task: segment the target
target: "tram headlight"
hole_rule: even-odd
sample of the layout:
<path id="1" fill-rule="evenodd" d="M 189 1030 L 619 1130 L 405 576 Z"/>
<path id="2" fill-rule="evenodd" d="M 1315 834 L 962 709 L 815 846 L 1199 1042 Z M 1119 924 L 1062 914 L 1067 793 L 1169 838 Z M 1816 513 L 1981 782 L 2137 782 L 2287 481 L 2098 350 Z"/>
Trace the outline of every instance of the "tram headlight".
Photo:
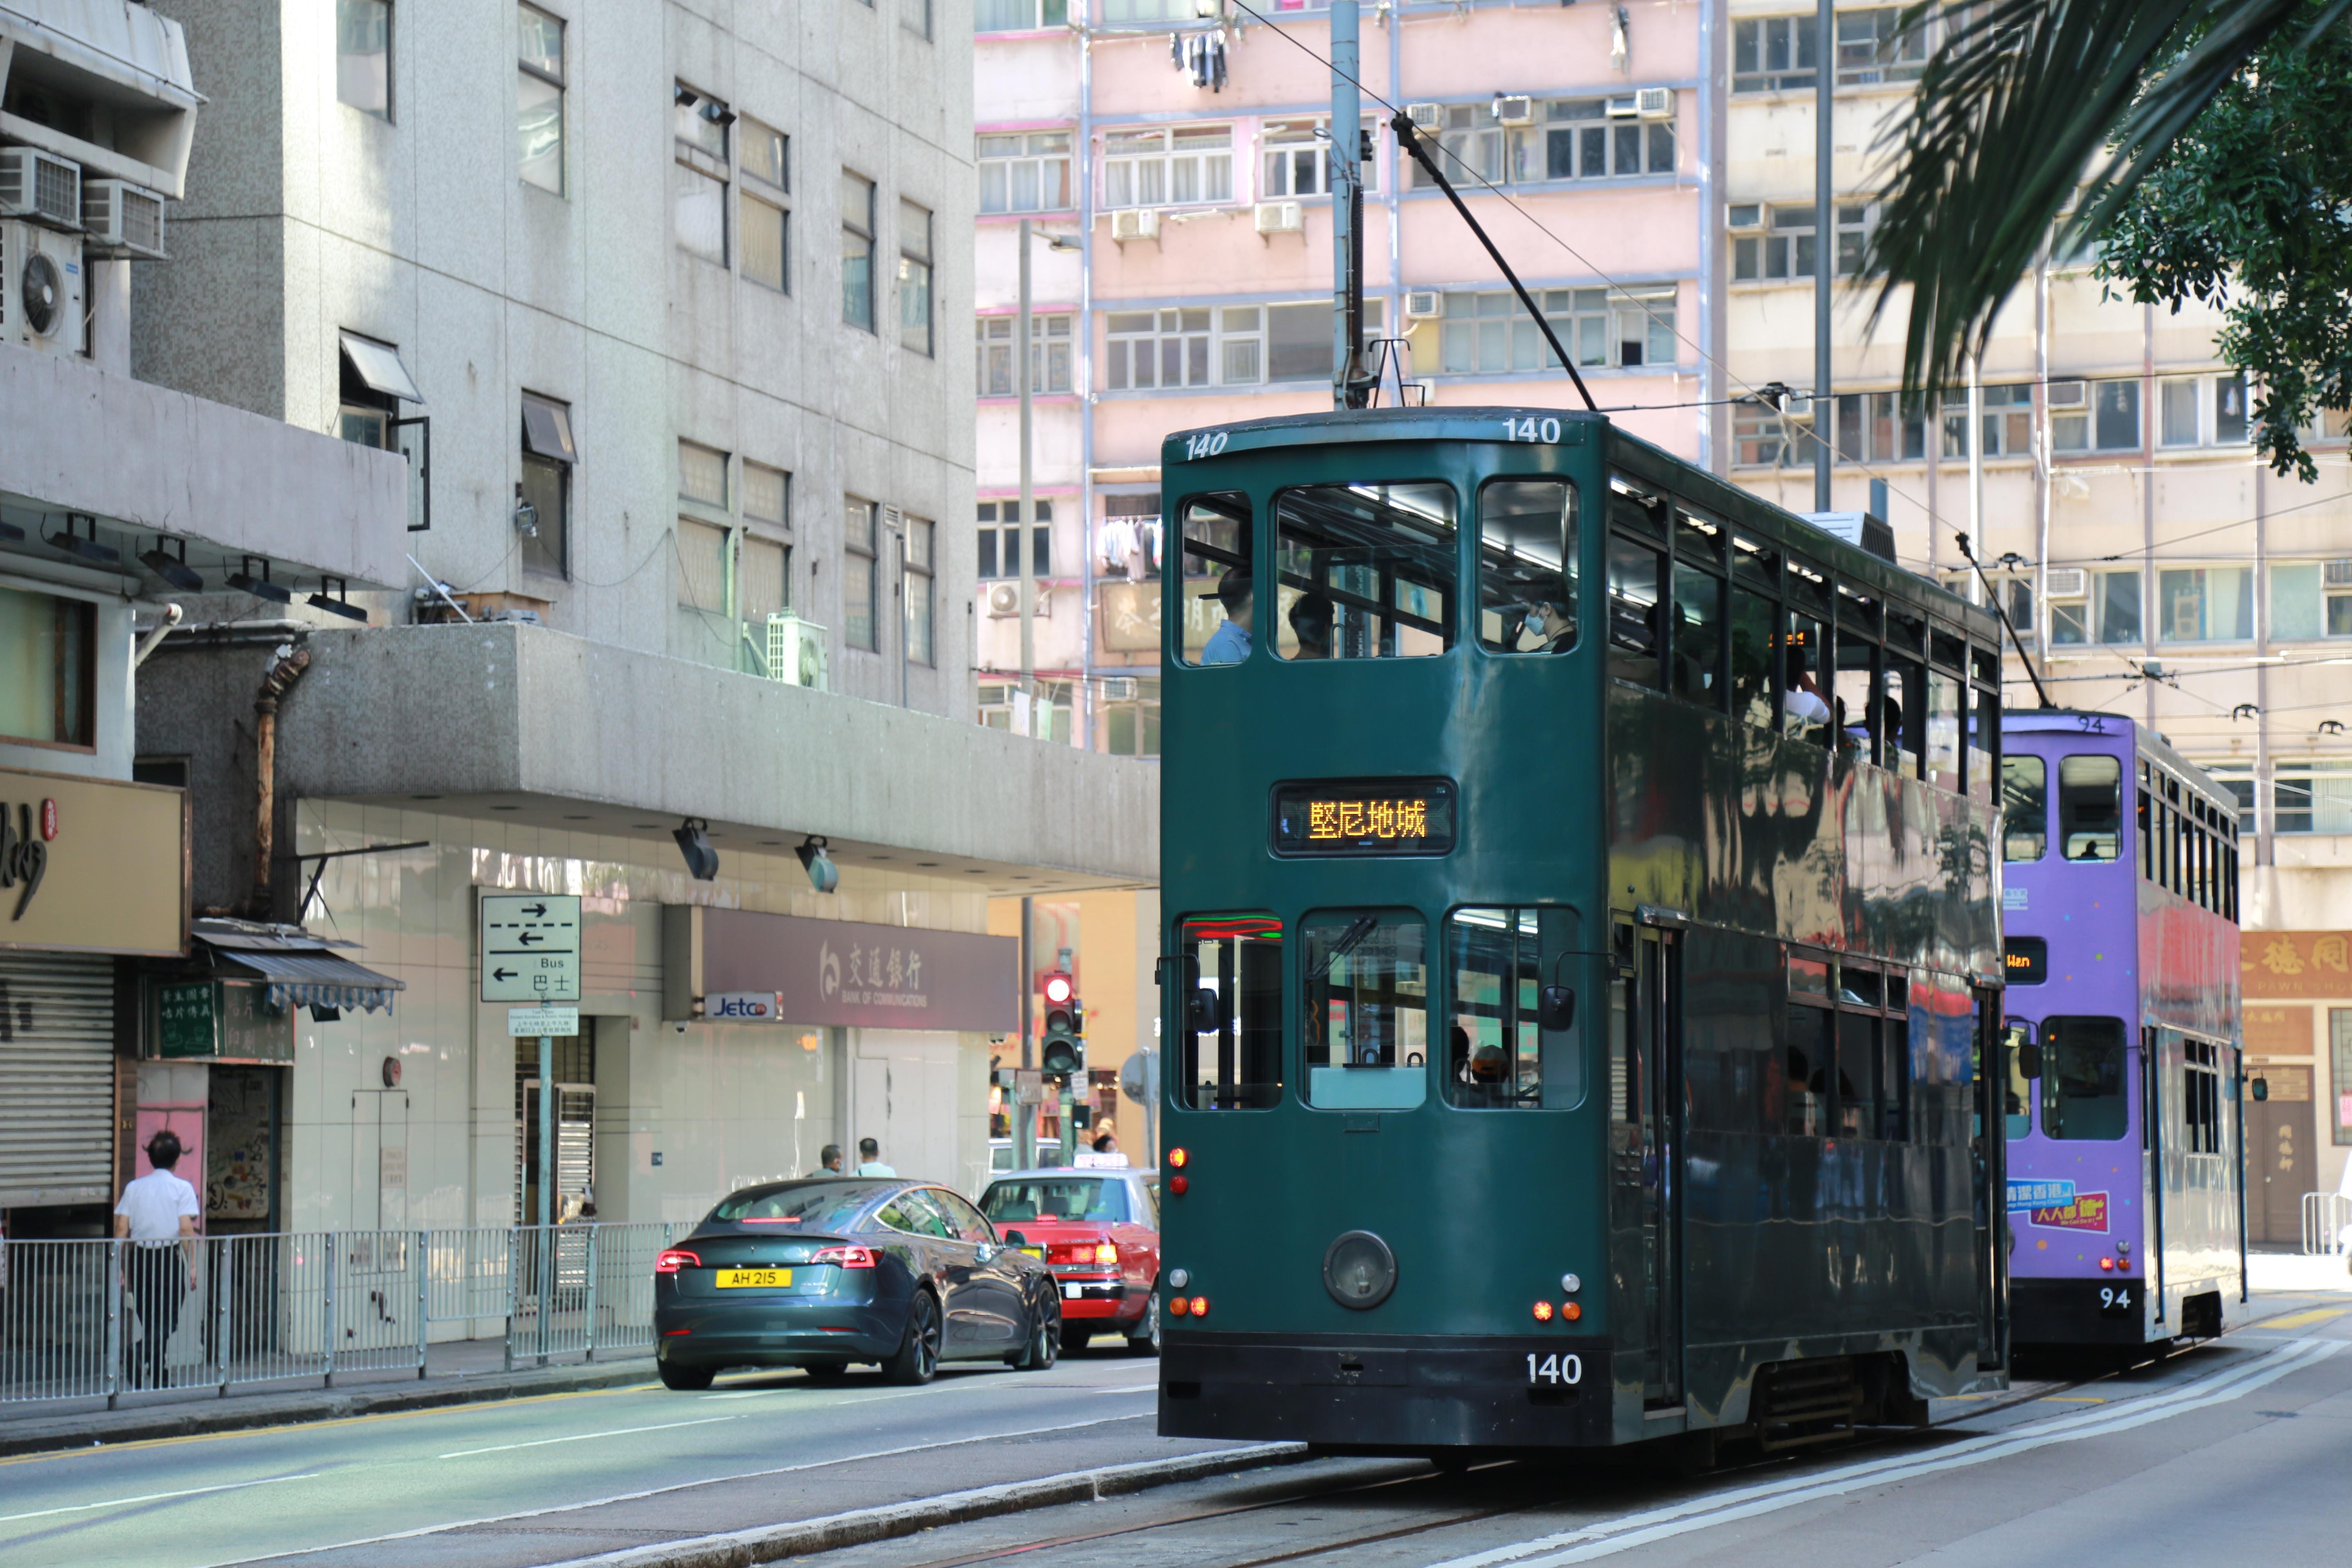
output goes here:
<path id="1" fill-rule="evenodd" d="M 1381 1238 L 1367 1231 L 1353 1231 L 1342 1234 L 1329 1245 L 1323 1262 L 1322 1274 L 1328 1293 L 1341 1305 L 1354 1310 L 1369 1310 L 1381 1304 L 1391 1293 L 1397 1279 L 1397 1264 L 1392 1251 Z"/>

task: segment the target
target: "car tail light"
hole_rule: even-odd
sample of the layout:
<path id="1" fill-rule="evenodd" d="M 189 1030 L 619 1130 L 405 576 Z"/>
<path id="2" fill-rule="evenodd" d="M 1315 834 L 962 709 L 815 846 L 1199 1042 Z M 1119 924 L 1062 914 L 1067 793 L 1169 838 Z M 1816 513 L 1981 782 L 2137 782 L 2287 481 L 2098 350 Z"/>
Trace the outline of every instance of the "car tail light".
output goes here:
<path id="1" fill-rule="evenodd" d="M 701 1268 L 702 1263 L 698 1254 L 688 1249 L 667 1249 L 658 1254 L 654 1271 L 658 1275 L 674 1275 L 685 1267 Z"/>
<path id="2" fill-rule="evenodd" d="M 1108 1266 L 1116 1266 L 1119 1260 L 1118 1249 L 1114 1243 L 1107 1241 L 1097 1244 L 1092 1250 L 1092 1261 Z"/>
<path id="3" fill-rule="evenodd" d="M 1177 1295 L 1171 1298 L 1168 1303 L 1168 1310 L 1172 1315 L 1180 1317 L 1189 1315 L 1192 1306 L 1191 1300 L 1181 1295 Z"/>
<path id="4" fill-rule="evenodd" d="M 1551 1321 L 1555 1315 L 1555 1308 L 1549 1300 L 1537 1300 L 1533 1306 L 1533 1315 L 1536 1321 L 1542 1322 Z"/>
<path id="5" fill-rule="evenodd" d="M 863 1246 L 835 1246 L 820 1248 L 810 1259 L 811 1264 L 834 1264 L 845 1268 L 872 1268 L 877 1267 L 877 1256 L 873 1249 Z"/>

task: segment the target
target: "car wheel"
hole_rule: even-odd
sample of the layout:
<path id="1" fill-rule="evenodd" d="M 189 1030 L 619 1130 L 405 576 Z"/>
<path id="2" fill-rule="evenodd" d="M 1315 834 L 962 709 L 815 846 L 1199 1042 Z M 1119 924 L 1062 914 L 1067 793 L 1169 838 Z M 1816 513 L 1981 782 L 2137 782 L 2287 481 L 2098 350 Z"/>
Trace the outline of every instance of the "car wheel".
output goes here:
<path id="1" fill-rule="evenodd" d="M 834 1381 L 846 1374 L 850 1363 L 847 1358 L 835 1357 L 810 1360 L 802 1363 L 805 1374 L 811 1381 Z"/>
<path id="2" fill-rule="evenodd" d="M 708 1390 L 713 1383 L 716 1369 L 709 1366 L 683 1364 L 665 1360 L 657 1363 L 658 1375 L 665 1388 L 672 1391 L 689 1392 Z"/>
<path id="3" fill-rule="evenodd" d="M 929 1383 L 937 1372 L 940 1353 L 941 1322 L 938 1302 L 926 1289 L 917 1289 L 911 1304 L 902 1346 L 883 1364 L 887 1382 L 901 1384 L 917 1385 Z"/>
<path id="4" fill-rule="evenodd" d="M 1061 1320 L 1058 1298 L 1048 1298 L 1033 1303 L 1031 1326 L 1026 1344 L 1018 1355 L 1008 1359 L 1013 1369 L 1023 1371 L 1047 1371 L 1055 1365 L 1063 1348 L 1065 1329 Z"/>
<path id="5" fill-rule="evenodd" d="M 1160 1308 L 1156 1281 L 1149 1300 L 1145 1317 L 1139 1332 L 1128 1339 L 1129 1354 L 1155 1356 L 1160 1353 L 1161 1331 Z"/>

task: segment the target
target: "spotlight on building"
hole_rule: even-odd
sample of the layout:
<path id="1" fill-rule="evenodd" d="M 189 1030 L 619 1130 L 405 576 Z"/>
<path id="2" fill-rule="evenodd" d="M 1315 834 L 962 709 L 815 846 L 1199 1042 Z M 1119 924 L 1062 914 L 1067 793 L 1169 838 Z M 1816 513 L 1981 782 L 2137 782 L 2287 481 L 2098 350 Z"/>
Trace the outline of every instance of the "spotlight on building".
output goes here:
<path id="1" fill-rule="evenodd" d="M 292 596 L 290 589 L 269 579 L 268 559 L 248 555 L 244 558 L 239 571 L 227 574 L 225 580 L 227 585 L 265 600 L 279 604 L 290 603 Z"/>
<path id="2" fill-rule="evenodd" d="M 815 889 L 819 893 L 830 894 L 836 890 L 839 874 L 837 867 L 829 856 L 826 838 L 811 834 L 795 851 Z"/>
<path id="3" fill-rule="evenodd" d="M 719 857 L 709 839 L 707 820 L 688 816 L 673 832 L 690 875 L 695 879 L 708 881 L 715 879 L 719 869 Z"/>
<path id="4" fill-rule="evenodd" d="M 166 553 L 163 541 L 160 536 L 152 548 L 139 555 L 138 560 L 172 587 L 186 592 L 201 592 L 205 586 L 203 577 L 185 563 L 185 542 L 180 540 L 178 553 Z"/>

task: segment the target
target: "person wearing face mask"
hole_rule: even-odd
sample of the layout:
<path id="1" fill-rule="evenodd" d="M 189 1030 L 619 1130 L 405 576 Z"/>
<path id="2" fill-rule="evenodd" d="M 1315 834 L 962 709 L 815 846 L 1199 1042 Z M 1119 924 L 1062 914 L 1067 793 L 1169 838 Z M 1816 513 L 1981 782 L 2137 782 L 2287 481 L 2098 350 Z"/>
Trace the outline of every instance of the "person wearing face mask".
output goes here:
<path id="1" fill-rule="evenodd" d="M 1565 605 L 1556 600 L 1539 600 L 1526 610 L 1515 639 L 1514 651 L 1552 653 L 1567 651 L 1575 642 L 1576 629 L 1572 615 Z"/>

